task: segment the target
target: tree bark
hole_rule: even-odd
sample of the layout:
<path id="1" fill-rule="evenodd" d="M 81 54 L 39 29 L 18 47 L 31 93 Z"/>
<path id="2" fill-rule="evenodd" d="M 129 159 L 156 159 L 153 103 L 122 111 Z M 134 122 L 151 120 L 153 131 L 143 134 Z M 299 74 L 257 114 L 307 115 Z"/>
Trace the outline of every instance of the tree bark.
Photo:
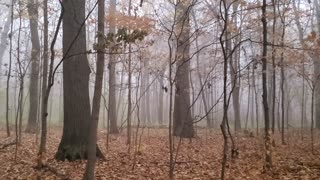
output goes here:
<path id="1" fill-rule="evenodd" d="M 48 113 L 47 115 L 48 107 L 48 101 L 49 97 L 50 89 L 48 89 L 48 60 L 49 62 L 48 53 L 48 0 L 44 0 L 43 3 L 43 9 L 44 15 L 43 19 L 44 23 L 44 42 L 43 48 L 44 46 L 43 59 L 43 76 L 42 89 L 41 110 L 41 136 L 39 152 L 40 157 L 40 159 L 42 155 L 46 150 L 47 130 L 47 119 Z M 60 19 L 59 26 L 61 25 L 61 17 Z M 41 166 L 40 162 L 38 162 L 38 165 Z M 55 43 L 55 42 L 56 41 L 52 42 Z M 50 65 L 53 66 L 53 65 L 54 64 Z"/>
<path id="2" fill-rule="evenodd" d="M 263 4 L 261 8 L 262 10 L 262 18 L 261 18 L 263 30 L 262 36 L 263 36 L 262 57 L 262 76 L 263 96 L 262 94 L 263 102 L 264 113 L 265 129 L 265 166 L 266 170 L 270 170 L 272 167 L 272 160 L 271 143 L 271 139 L 269 131 L 270 127 L 269 122 L 269 114 L 267 90 L 267 28 L 266 9 L 267 5 L 266 0 L 263 0 Z"/>
<path id="3" fill-rule="evenodd" d="M 86 52 L 86 37 L 84 20 L 85 22 L 85 0 L 66 0 L 62 1 L 65 11 L 63 18 L 63 54 L 65 58 L 63 62 L 63 85 L 64 95 L 63 93 L 64 101 L 64 124 L 62 138 L 55 156 L 56 160 L 66 160 L 73 161 L 79 159 L 83 159 L 87 158 L 88 142 L 90 122 L 90 111 L 89 88 L 88 86 L 90 70 L 86 54 L 75 55 L 74 54 L 77 54 Z M 102 155 L 97 146 L 97 154 L 100 158 Z M 69 58 L 68 55 L 74 55 Z"/>
<path id="4" fill-rule="evenodd" d="M 176 89 L 174 105 L 174 110 L 173 133 L 174 136 L 179 136 L 185 138 L 189 138 L 194 137 L 193 120 L 192 122 L 190 107 L 190 84 L 189 76 L 190 64 L 190 57 L 189 53 L 190 47 L 190 17 L 190 11 L 192 8 L 192 4 L 188 1 L 180 1 L 177 5 L 176 33 L 178 34 L 176 54 L 177 59 L 176 68 L 176 83 L 175 81 Z"/>
<path id="5" fill-rule="evenodd" d="M 30 24 L 31 40 L 32 44 L 31 61 L 31 73 L 29 90 L 30 92 L 29 98 L 30 104 L 28 119 L 28 123 L 27 125 L 26 132 L 31 133 L 35 133 L 37 128 L 38 107 L 39 87 L 39 73 L 40 51 L 40 43 L 38 31 L 38 4 L 33 0 L 29 0 L 29 2 L 27 6 L 28 10 Z"/>

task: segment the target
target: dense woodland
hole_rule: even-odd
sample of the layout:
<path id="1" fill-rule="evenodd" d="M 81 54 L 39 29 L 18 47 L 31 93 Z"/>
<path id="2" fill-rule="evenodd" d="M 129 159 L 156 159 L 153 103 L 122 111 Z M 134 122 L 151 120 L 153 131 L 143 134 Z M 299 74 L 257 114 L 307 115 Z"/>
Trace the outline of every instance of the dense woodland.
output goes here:
<path id="1" fill-rule="evenodd" d="M 320 0 L 172 0 L 21 0 L 0 0 L 0 179 L 222 179 L 320 179 Z"/>

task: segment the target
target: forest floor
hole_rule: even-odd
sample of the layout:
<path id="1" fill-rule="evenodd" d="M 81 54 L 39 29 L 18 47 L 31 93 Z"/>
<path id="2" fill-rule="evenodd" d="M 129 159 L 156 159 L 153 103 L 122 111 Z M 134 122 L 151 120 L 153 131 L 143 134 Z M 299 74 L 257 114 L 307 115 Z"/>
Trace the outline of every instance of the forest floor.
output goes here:
<path id="1" fill-rule="evenodd" d="M 305 135 L 303 142 L 298 131 L 293 131 L 286 135 L 287 145 L 282 145 L 278 133 L 274 138 L 279 140 L 275 141 L 275 145 L 273 149 L 273 168 L 272 172 L 264 172 L 263 167 L 264 163 L 264 149 L 262 136 L 253 136 L 249 134 L 238 134 L 235 140 L 239 153 L 237 158 L 228 160 L 226 172 L 227 179 L 320 179 L 320 138 L 319 133 L 315 136 L 314 145 L 314 155 L 311 151 L 310 138 L 309 133 Z M 99 145 L 107 160 L 98 160 L 96 168 L 96 175 L 97 179 L 168 179 L 169 162 L 168 131 L 164 129 L 152 129 L 144 128 L 140 148 L 136 156 L 136 164 L 133 170 L 134 154 L 134 146 L 132 146 L 130 155 L 128 155 L 128 147 L 126 144 L 126 136 L 124 132 L 117 135 L 111 135 L 108 150 L 106 148 L 106 136 L 104 132 L 99 132 Z M 61 131 L 55 130 L 49 130 L 46 160 L 45 162 L 48 167 L 41 170 L 36 169 L 37 150 L 36 135 L 27 134 L 23 134 L 22 145 L 18 147 L 17 159 L 15 161 L 15 145 L 11 145 L 7 147 L 3 148 L 3 144 L 14 141 L 14 138 L 7 138 L 5 131 L 0 131 L 0 180 L 13 179 L 44 179 L 81 179 L 85 166 L 85 161 L 69 162 L 58 162 L 53 158 L 58 146 L 61 135 Z M 219 179 L 221 167 L 223 140 L 220 131 L 216 130 L 211 132 L 203 129 L 197 131 L 197 137 L 190 143 L 188 139 L 182 141 L 177 157 L 174 174 L 176 179 Z M 176 148 L 180 138 L 175 138 Z"/>

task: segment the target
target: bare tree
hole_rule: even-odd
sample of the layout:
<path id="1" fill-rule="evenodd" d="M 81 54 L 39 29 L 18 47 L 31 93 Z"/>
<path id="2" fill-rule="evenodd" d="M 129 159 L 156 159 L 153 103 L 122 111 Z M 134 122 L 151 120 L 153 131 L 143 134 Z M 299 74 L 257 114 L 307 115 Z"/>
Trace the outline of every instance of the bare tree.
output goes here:
<path id="1" fill-rule="evenodd" d="M 94 172 L 95 168 L 96 158 L 96 150 L 97 136 L 97 132 L 99 117 L 100 108 L 102 91 L 103 84 L 104 64 L 105 64 L 104 51 L 105 47 L 104 46 L 104 31 L 105 25 L 104 27 L 105 5 L 105 0 L 99 0 L 98 3 L 98 42 L 97 49 L 98 53 L 96 67 L 96 72 L 94 92 L 92 107 L 91 119 L 89 136 L 88 145 L 88 160 L 86 166 L 85 172 L 83 178 L 85 180 L 94 180 L 95 178 Z"/>

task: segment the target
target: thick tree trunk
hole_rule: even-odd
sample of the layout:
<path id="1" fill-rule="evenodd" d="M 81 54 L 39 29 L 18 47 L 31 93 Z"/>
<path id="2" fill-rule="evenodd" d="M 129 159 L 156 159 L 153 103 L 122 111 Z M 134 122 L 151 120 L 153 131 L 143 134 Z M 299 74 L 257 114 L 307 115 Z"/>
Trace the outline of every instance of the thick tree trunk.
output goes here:
<path id="1" fill-rule="evenodd" d="M 67 56 L 86 52 L 86 42 L 85 25 L 81 23 L 85 22 L 85 0 L 63 0 L 63 4 L 65 11 L 63 18 L 63 54 L 66 58 L 63 63 L 63 85 L 64 95 L 63 93 L 64 101 L 64 124 L 62 138 L 57 151 L 55 158 L 59 160 L 64 160 L 66 159 L 70 161 L 87 158 L 88 140 L 89 135 L 90 119 L 89 87 L 88 86 L 90 70 L 86 54 L 77 55 L 70 57 Z M 102 155 L 98 149 L 97 154 L 98 156 Z"/>
<path id="2" fill-rule="evenodd" d="M 173 131 L 173 135 L 188 138 L 194 137 L 193 121 L 191 117 L 190 96 L 190 82 L 189 78 L 190 62 L 190 57 L 189 53 L 190 47 L 190 19 L 189 17 L 190 13 L 191 5 L 190 1 L 180 1 L 177 6 L 177 20 L 176 33 L 179 35 L 177 41 L 177 47 L 176 51 L 177 55 L 176 74 L 176 89 L 174 105 L 174 112 Z"/>
<path id="3" fill-rule="evenodd" d="M 116 55 L 112 55 L 108 56 L 110 57 L 109 66 L 109 95 L 108 108 L 109 106 L 108 115 L 108 121 L 110 121 L 109 133 L 114 134 L 120 133 L 117 126 L 117 122 L 116 97 Z M 109 7 L 110 15 L 110 28 L 109 32 L 114 34 L 115 32 L 115 23 L 114 25 L 115 18 L 116 2 L 115 0 L 111 0 L 110 3 L 110 9 Z M 112 52 L 112 49 L 110 49 L 110 52 Z"/>
<path id="4" fill-rule="evenodd" d="M 30 24 L 31 40 L 32 44 L 31 61 L 31 73 L 29 90 L 30 92 L 29 98 L 30 102 L 30 106 L 28 118 L 28 122 L 26 130 L 26 132 L 32 133 L 36 133 L 35 132 L 37 128 L 38 106 L 39 89 L 38 85 L 39 81 L 39 73 L 40 51 L 40 43 L 38 31 L 38 5 L 34 0 L 30 0 L 27 6 L 29 15 Z"/>

